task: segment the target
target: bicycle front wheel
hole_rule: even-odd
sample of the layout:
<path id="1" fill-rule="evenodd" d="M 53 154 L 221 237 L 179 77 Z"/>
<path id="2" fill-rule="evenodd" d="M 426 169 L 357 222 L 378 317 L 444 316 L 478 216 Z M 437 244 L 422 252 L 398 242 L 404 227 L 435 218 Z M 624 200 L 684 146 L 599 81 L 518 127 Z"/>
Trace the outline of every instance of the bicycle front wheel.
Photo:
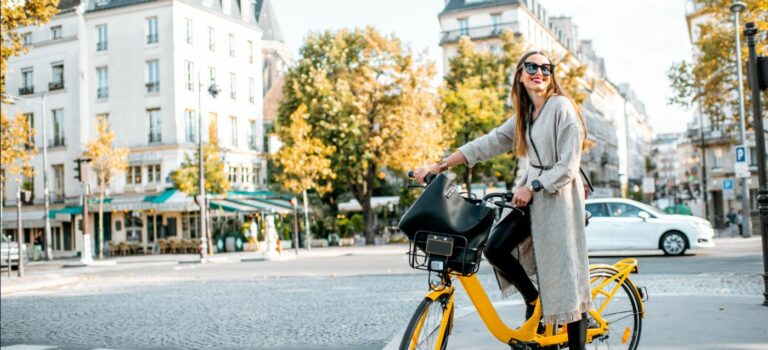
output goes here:
<path id="1" fill-rule="evenodd" d="M 620 279 L 611 279 L 618 273 L 614 270 L 605 268 L 590 269 L 590 280 L 592 290 L 607 280 L 611 280 L 593 297 L 593 309 L 603 311 L 599 314 L 608 324 L 607 332 L 595 336 L 586 348 L 593 349 L 618 349 L 637 350 L 642 327 L 641 301 L 629 278 L 619 285 Z M 590 324 L 595 321 L 590 318 Z"/>
<path id="2" fill-rule="evenodd" d="M 407 327 L 400 346 L 400 350 L 428 349 L 433 350 L 442 350 L 446 349 L 453 322 L 454 308 L 450 294 L 445 294 L 434 300 L 426 297 L 419 305 L 413 315 Z"/>

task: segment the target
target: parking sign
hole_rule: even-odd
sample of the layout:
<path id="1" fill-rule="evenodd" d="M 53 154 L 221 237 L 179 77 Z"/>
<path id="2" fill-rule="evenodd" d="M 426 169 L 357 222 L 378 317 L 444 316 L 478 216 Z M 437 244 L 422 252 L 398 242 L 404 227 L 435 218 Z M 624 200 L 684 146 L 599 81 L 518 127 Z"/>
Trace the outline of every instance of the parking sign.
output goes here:
<path id="1" fill-rule="evenodd" d="M 749 178 L 750 174 L 749 167 L 747 161 L 747 149 L 746 145 L 739 145 L 735 147 L 735 163 L 734 167 L 735 173 L 737 178 Z"/>
<path id="2" fill-rule="evenodd" d="M 733 190 L 734 182 L 735 181 L 731 178 L 727 178 L 723 180 L 723 184 L 722 188 L 724 191 L 727 190 Z"/>

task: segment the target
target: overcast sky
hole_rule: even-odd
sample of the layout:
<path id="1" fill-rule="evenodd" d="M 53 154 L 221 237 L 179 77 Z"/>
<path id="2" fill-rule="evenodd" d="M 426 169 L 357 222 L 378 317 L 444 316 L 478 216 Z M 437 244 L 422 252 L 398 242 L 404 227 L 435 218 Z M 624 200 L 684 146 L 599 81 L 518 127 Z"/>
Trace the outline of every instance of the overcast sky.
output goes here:
<path id="1" fill-rule="evenodd" d="M 626 82 L 630 83 L 645 106 L 655 133 L 683 131 L 693 113 L 666 104 L 667 97 L 672 95 L 665 73 L 674 61 L 690 60 L 691 46 L 689 42 L 685 18 L 685 0 L 539 0 L 552 16 L 564 15 L 572 17 L 578 27 L 580 39 L 592 39 L 597 54 L 605 58 L 607 73 L 610 80 L 617 84 Z M 274 0 L 272 4 L 287 44 L 296 56 L 307 32 L 371 25 L 385 33 L 393 33 L 413 49 L 426 52 L 430 59 L 436 62 L 438 74 L 442 75 L 442 50 L 439 46 L 440 29 L 437 17 L 444 4 L 444 0 Z"/>

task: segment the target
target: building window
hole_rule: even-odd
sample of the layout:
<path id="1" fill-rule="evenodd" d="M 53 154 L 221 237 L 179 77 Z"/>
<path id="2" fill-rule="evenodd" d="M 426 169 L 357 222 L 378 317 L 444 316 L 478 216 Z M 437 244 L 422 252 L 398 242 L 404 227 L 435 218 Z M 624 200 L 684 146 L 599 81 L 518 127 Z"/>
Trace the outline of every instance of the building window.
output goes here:
<path id="1" fill-rule="evenodd" d="M 209 51 L 215 51 L 215 30 L 213 27 L 209 26 L 208 28 L 209 42 Z"/>
<path id="2" fill-rule="evenodd" d="M 181 220 L 182 224 L 182 238 L 186 239 L 198 238 L 198 230 L 200 226 L 199 212 L 183 212 Z"/>
<path id="3" fill-rule="evenodd" d="M 95 70 L 97 70 L 97 98 L 106 98 L 109 96 L 108 79 L 108 67 L 99 67 Z"/>
<path id="4" fill-rule="evenodd" d="M 250 168 L 246 167 L 242 167 L 241 169 L 240 176 L 240 183 L 247 183 L 247 179 L 248 181 L 250 178 Z"/>
<path id="5" fill-rule="evenodd" d="M 162 141 L 161 134 L 161 130 L 160 109 L 149 109 L 147 111 L 148 135 L 148 143 L 158 143 Z"/>
<path id="6" fill-rule="evenodd" d="M 53 128 L 52 137 L 50 144 L 52 147 L 63 146 L 65 145 L 65 141 L 63 125 L 63 109 L 56 109 L 51 111 L 51 115 L 53 120 L 52 127 Z"/>
<path id="7" fill-rule="evenodd" d="M 129 166 L 126 172 L 126 183 L 129 185 L 138 185 L 142 183 L 142 167 L 140 166 Z"/>
<path id="8" fill-rule="evenodd" d="M 248 63 L 251 64 L 253 63 L 253 42 L 250 40 L 247 41 L 248 59 Z"/>
<path id="9" fill-rule="evenodd" d="M 750 146 L 749 149 L 749 165 L 752 166 L 757 166 L 758 164 L 758 155 L 756 146 Z M 766 156 L 766 160 L 768 160 L 768 153 Z"/>
<path id="10" fill-rule="evenodd" d="M 236 78 L 235 73 L 231 72 L 229 74 L 230 96 L 231 100 L 235 100 L 236 98 Z"/>
<path id="11" fill-rule="evenodd" d="M 58 90 L 64 88 L 64 67 L 63 63 L 56 63 L 52 65 L 52 80 L 49 84 L 49 90 Z"/>
<path id="12" fill-rule="evenodd" d="M 193 24 L 192 19 L 188 18 L 185 18 L 185 34 L 186 32 L 185 40 L 187 44 L 193 44 Z"/>
<path id="13" fill-rule="evenodd" d="M 192 91 L 193 91 L 193 85 L 194 77 L 193 79 L 194 66 L 193 62 L 189 61 L 185 61 L 185 85 L 187 90 Z"/>
<path id="14" fill-rule="evenodd" d="M 198 124 L 198 119 L 195 115 L 195 111 L 191 109 L 187 109 L 185 112 L 186 128 L 186 141 L 192 143 L 196 143 L 198 140 L 197 132 L 199 127 Z"/>
<path id="15" fill-rule="evenodd" d="M 250 120 L 249 123 L 249 128 L 247 129 L 248 137 L 247 135 L 248 141 L 248 148 L 251 150 L 257 150 L 256 144 L 256 140 L 255 136 L 256 132 L 256 121 L 254 120 Z"/>
<path id="16" fill-rule="evenodd" d="M 32 34 L 31 32 L 27 32 L 27 33 L 22 34 L 22 43 L 24 46 L 28 46 L 32 44 Z"/>
<path id="17" fill-rule="evenodd" d="M 501 14 L 497 13 L 491 15 L 493 29 L 493 33 L 497 33 L 500 31 L 501 23 Z"/>
<path id="18" fill-rule="evenodd" d="M 146 87 L 148 93 L 155 93 L 159 92 L 159 64 L 158 60 L 146 61 L 147 79 Z"/>
<path id="19" fill-rule="evenodd" d="M 29 130 L 35 130 L 34 127 L 34 113 L 25 113 L 24 116 L 26 120 L 29 127 Z M 34 136 L 30 135 L 29 139 L 25 148 L 29 150 L 30 149 L 35 145 Z"/>
<path id="20" fill-rule="evenodd" d="M 221 139 L 220 134 L 220 132 L 221 128 L 219 128 L 218 121 L 218 117 L 217 113 L 211 112 L 209 112 L 209 138 L 212 137 L 216 138 L 216 142 Z M 211 132 L 210 127 L 214 125 L 216 133 L 211 135 L 210 130 Z M 209 142 L 213 142 L 213 140 L 209 140 Z"/>
<path id="21" fill-rule="evenodd" d="M 58 25 L 60 26 L 55 26 L 51 27 L 51 32 L 52 40 L 61 39 L 62 37 L 62 26 Z"/>
<path id="22" fill-rule="evenodd" d="M 157 17 L 150 17 L 146 19 L 147 25 L 147 44 L 156 44 L 158 41 L 158 26 Z"/>
<path id="23" fill-rule="evenodd" d="M 230 138 L 232 147 L 238 147 L 238 136 L 237 117 L 235 116 L 230 116 L 230 129 L 231 133 Z"/>
<path id="24" fill-rule="evenodd" d="M 160 183 L 161 181 L 161 165 L 159 164 L 153 164 L 155 165 L 151 165 L 147 166 L 147 182 L 150 183 Z"/>
<path id="25" fill-rule="evenodd" d="M 96 115 L 96 120 L 98 120 L 102 119 L 106 121 L 108 121 L 109 117 L 109 113 L 99 113 L 97 114 Z"/>
<path id="26" fill-rule="evenodd" d="M 254 104 L 255 102 L 255 82 L 253 78 L 248 78 L 249 98 L 249 103 Z"/>
<path id="27" fill-rule="evenodd" d="M 213 67 L 209 67 L 209 78 L 210 84 L 214 84 L 216 81 L 216 69 Z"/>
<path id="28" fill-rule="evenodd" d="M 459 27 L 460 31 L 460 35 L 464 36 L 465 35 L 469 35 L 468 19 L 464 18 L 460 18 L 462 19 L 458 19 Z"/>
<path id="29" fill-rule="evenodd" d="M 229 167 L 228 181 L 231 183 L 236 183 L 238 177 L 237 170 L 239 168 L 232 166 Z"/>
<path id="30" fill-rule="evenodd" d="M 229 42 L 229 54 L 231 57 L 235 57 L 235 39 L 234 34 L 231 34 L 231 32 L 228 36 Z"/>
<path id="31" fill-rule="evenodd" d="M 65 182 L 64 177 L 64 164 L 56 164 L 52 165 L 54 180 L 53 199 L 52 197 L 53 202 L 60 202 L 64 200 L 64 186 Z"/>
<path id="32" fill-rule="evenodd" d="M 26 68 L 21 70 L 22 77 L 21 78 L 21 86 L 19 89 L 19 94 L 21 95 L 30 94 L 34 93 L 34 72 L 32 68 Z"/>
<path id="33" fill-rule="evenodd" d="M 96 26 L 97 32 L 97 51 L 106 51 L 108 47 L 107 32 L 107 26 L 106 24 L 104 25 L 100 25 Z"/>
<path id="34" fill-rule="evenodd" d="M 252 174 L 253 178 L 252 183 L 255 185 L 259 185 L 260 183 L 260 169 L 258 166 L 254 166 L 253 169 Z"/>

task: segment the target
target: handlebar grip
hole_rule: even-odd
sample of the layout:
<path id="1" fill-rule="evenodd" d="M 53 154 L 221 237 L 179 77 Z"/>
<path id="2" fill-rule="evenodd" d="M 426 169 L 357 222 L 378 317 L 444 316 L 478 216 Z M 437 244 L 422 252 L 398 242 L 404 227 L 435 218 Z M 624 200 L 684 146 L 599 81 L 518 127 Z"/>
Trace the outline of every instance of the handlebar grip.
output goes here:
<path id="1" fill-rule="evenodd" d="M 410 178 L 414 178 L 415 176 L 414 171 L 410 170 L 412 171 L 408 171 L 407 176 Z"/>
<path id="2" fill-rule="evenodd" d="M 425 183 L 428 184 L 435 179 L 437 175 L 432 173 L 430 173 L 425 176 Z M 415 175 L 413 171 L 412 170 L 408 172 L 407 175 L 410 178 L 415 178 Z"/>

